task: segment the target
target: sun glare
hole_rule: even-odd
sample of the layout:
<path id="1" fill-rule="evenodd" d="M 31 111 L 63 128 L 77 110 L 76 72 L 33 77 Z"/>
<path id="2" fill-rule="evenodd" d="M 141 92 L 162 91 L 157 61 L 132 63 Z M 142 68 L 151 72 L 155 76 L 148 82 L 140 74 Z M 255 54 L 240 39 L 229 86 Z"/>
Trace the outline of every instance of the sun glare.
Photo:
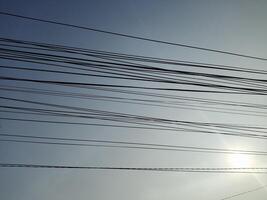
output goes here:
<path id="1" fill-rule="evenodd" d="M 249 167 L 251 166 L 251 162 L 252 162 L 249 156 L 242 154 L 234 154 L 230 155 L 228 160 L 231 167 L 238 168 L 244 168 Z"/>

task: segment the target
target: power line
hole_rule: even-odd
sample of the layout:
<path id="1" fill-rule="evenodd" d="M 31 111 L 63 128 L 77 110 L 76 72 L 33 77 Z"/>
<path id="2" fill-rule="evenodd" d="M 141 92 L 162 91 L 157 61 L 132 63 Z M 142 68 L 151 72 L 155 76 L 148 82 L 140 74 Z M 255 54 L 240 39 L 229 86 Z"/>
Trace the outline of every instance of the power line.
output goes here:
<path id="1" fill-rule="evenodd" d="M 174 101 L 157 99 L 152 99 L 132 98 L 112 96 L 98 95 L 85 94 L 85 93 L 66 92 L 55 90 L 51 90 L 43 89 L 28 87 L 14 86 L 0 85 L 0 90 L 12 91 L 17 92 L 21 92 L 37 94 L 48 95 L 56 96 L 69 97 L 84 99 L 89 99 L 94 98 L 98 100 L 102 99 L 113 100 L 125 101 L 130 102 L 134 101 L 138 102 L 151 103 L 159 103 L 157 104 L 148 104 L 151 105 L 159 106 L 159 104 L 165 104 L 164 106 L 178 105 L 182 105 L 184 106 L 189 104 L 182 104 L 182 103 L 178 101 Z M 177 100 L 194 102 L 201 104 L 215 105 L 219 105 L 239 107 L 259 109 L 267 109 L 267 106 L 263 104 L 247 103 L 239 101 L 219 100 L 216 99 L 198 98 L 191 96 L 182 96 L 177 95 L 173 96 L 165 96 L 165 98 L 169 98 L 173 100 Z M 140 95 L 150 96 L 151 93 L 146 94 L 140 93 Z M 159 96 L 155 95 L 151 97 L 155 97 L 164 98 L 164 96 Z M 190 106 L 194 106 L 192 105 L 190 104 Z M 231 109 L 232 111 L 235 109 Z"/>
<path id="2" fill-rule="evenodd" d="M 169 108 L 197 110 L 212 112 L 228 114 L 233 114 L 251 116 L 267 117 L 267 112 L 256 111 L 252 110 L 248 110 L 229 108 L 216 108 L 211 106 L 195 105 L 189 105 L 185 103 L 181 102 L 166 102 L 158 100 L 138 99 L 134 98 L 116 97 L 112 96 L 94 95 L 79 93 L 64 92 L 60 91 L 46 90 L 32 88 L 12 86 L 8 86 L 2 87 L 0 84 L 0 89 L 9 92 L 15 92 L 35 94 L 38 95 L 38 94 L 51 96 L 66 97 L 82 99 L 87 99 L 94 100 L 111 102 L 116 103 L 122 103 L 140 105 L 145 106 L 149 106 L 165 108 Z M 238 105 L 238 104 L 219 102 L 219 101 L 215 104 L 228 104 L 227 106 L 243 107 L 259 109 L 267 109 L 262 105 L 252 105 L 254 104 L 248 105 L 244 104 Z M 199 100 L 192 98 L 193 99 L 188 99 L 185 97 L 180 99 L 185 100 L 196 102 L 199 103 L 203 103 L 204 101 Z M 213 101 L 207 100 L 205 104 L 214 104 Z M 260 107 L 257 106 L 262 106 Z"/>
<path id="3" fill-rule="evenodd" d="M 165 172 L 181 172 L 208 173 L 235 173 L 240 174 L 238 173 L 249 174 L 267 174 L 267 168 L 174 168 L 168 167 L 169 168 L 156 167 L 158 168 L 152 167 L 117 167 L 95 166 L 81 166 L 59 165 L 48 165 L 30 164 L 26 164 L 16 163 L 18 164 L 10 163 L 0 163 L 0 167 L 5 168 L 37 168 L 58 169 L 69 169 L 90 170 L 109 170 L 130 171 L 144 171 Z"/>
<path id="4" fill-rule="evenodd" d="M 172 65 L 177 65 L 189 67 L 203 68 L 221 70 L 228 70 L 238 72 L 243 72 L 261 74 L 267 74 L 267 70 L 259 70 L 244 68 L 237 66 L 224 65 L 205 63 L 196 62 L 180 60 L 176 60 L 164 58 L 160 58 L 144 56 L 127 54 L 123 53 L 117 53 L 105 51 L 96 50 L 83 48 L 73 47 L 63 45 L 43 43 L 39 42 L 35 42 L 29 41 L 6 38 L 0 38 L 0 41 L 11 43 L 14 43 L 22 45 L 28 45 L 26 46 L 15 46 L 22 48 L 29 48 L 39 50 L 47 50 L 58 51 L 67 53 L 71 53 L 88 56 L 115 61 L 122 60 L 126 60 L 146 62 L 152 63 Z M 121 63 L 126 64 L 133 64 L 132 62 L 120 61 Z M 138 65 L 144 67 L 147 65 Z M 35 47 L 28 47 L 33 46 Z"/>
<path id="5" fill-rule="evenodd" d="M 161 118 L 157 118 L 145 116 L 133 115 L 125 113 L 111 112 L 110 111 L 98 110 L 86 108 L 69 106 L 54 104 L 18 99 L 4 97 L 0 97 L 3 99 L 39 105 L 46 106 L 75 110 L 75 111 L 56 110 L 31 108 L 14 106 L 1 106 L 2 108 L 13 109 L 18 110 L 31 111 L 27 113 L 23 112 L 22 114 L 47 115 L 47 116 L 79 118 L 86 119 L 94 119 L 98 120 L 111 121 L 114 123 L 123 123 L 139 125 L 144 125 L 148 127 L 157 128 L 161 128 L 157 130 L 167 130 L 178 131 L 195 132 L 209 134 L 218 134 L 236 136 L 257 138 L 266 139 L 266 135 L 250 133 L 251 131 L 261 133 L 266 133 L 266 127 L 255 126 L 251 126 L 235 124 L 213 123 L 209 123 L 188 121 L 174 120 Z M 17 119 L 21 121 L 25 121 L 26 120 Z M 8 111 L 0 111 L 3 112 L 9 112 Z M 36 122 L 36 119 L 32 120 Z"/>
<path id="6" fill-rule="evenodd" d="M 148 90 L 169 91 L 181 91 L 186 92 L 207 93 L 211 93 L 232 94 L 239 94 L 262 95 L 266 95 L 267 90 L 248 88 L 241 88 L 228 86 L 224 86 L 217 88 L 218 90 L 219 88 L 226 89 L 232 89 L 235 91 L 229 91 L 209 90 L 190 89 L 159 87 L 152 87 L 140 86 L 128 85 L 108 84 L 91 83 L 83 82 L 75 82 L 65 81 L 45 80 L 33 79 L 23 78 L 0 76 L 0 79 L 3 80 L 17 81 L 24 82 L 31 82 L 47 84 L 53 84 L 66 86 L 77 87 L 97 87 L 118 88 L 137 89 Z M 196 85 L 199 86 L 203 86 L 201 85 Z"/>
<path id="7" fill-rule="evenodd" d="M 56 21 L 38 18 L 21 15 L 16 14 L 12 13 L 6 12 L 1 11 L 0 14 L 3 15 L 19 18 L 21 19 L 34 21 L 64 26 L 74 28 L 101 33 L 112 35 L 139 40 L 145 41 L 162 44 L 187 48 L 205 51 L 218 53 L 247 58 L 265 61 L 267 60 L 267 58 L 260 57 L 243 54 L 227 51 L 220 50 L 202 47 L 184 44 L 180 43 L 176 43 L 167 41 L 160 40 L 144 37 L 116 32 L 109 31 L 100 29 L 72 24 Z"/>
<path id="8" fill-rule="evenodd" d="M 213 127 L 222 128 L 233 128 L 239 130 L 248 130 L 253 129 L 253 131 L 258 132 L 258 130 L 266 130 L 267 128 L 267 127 L 254 126 L 248 125 L 244 125 L 229 123 L 211 123 L 199 122 L 191 121 L 179 120 L 175 120 L 164 118 L 160 118 L 150 117 L 146 115 L 136 115 L 119 112 L 114 112 L 110 111 L 100 110 L 88 108 L 73 106 L 64 105 L 60 104 L 48 103 L 37 101 L 28 100 L 24 99 L 14 98 L 4 96 L 0 96 L 0 100 L 1 99 L 23 103 L 27 103 L 31 104 L 60 108 L 69 109 L 77 111 L 82 111 L 84 112 L 80 112 L 57 110 L 53 110 L 56 111 L 69 113 L 84 114 L 92 113 L 105 114 L 103 115 L 107 116 L 124 117 L 128 117 L 132 119 L 147 120 L 158 122 L 164 122 L 179 123 L 187 125 L 188 124 L 193 125 Z M 13 108 L 24 109 L 29 109 L 38 111 L 42 111 L 44 109 L 40 109 L 21 107 L 14 107 L 13 105 Z M 52 110 L 45 110 L 48 111 L 54 111 Z M 263 133 L 267 133 L 267 132 L 263 132 Z"/>
<path id="9" fill-rule="evenodd" d="M 48 123 L 58 125 L 58 124 L 63 125 L 77 125 L 90 126 L 94 126 L 118 128 L 125 128 L 136 129 L 147 130 L 168 131 L 172 131 L 168 133 L 170 134 L 172 133 L 177 135 L 178 131 L 197 133 L 210 134 L 217 135 L 236 136 L 249 138 L 258 139 L 266 139 L 266 135 L 250 134 L 239 133 L 225 132 L 218 132 L 203 130 L 197 130 L 185 128 L 173 127 L 162 126 L 158 127 L 144 126 L 135 126 L 121 125 L 115 124 L 99 123 L 95 123 L 75 122 L 66 121 L 50 120 L 30 119 L 23 118 L 5 117 L 0 117 L 0 119 L 5 120 L 12 121 L 29 122 Z M 153 134 L 166 134 L 166 132 L 153 132 Z M 16 113 L 18 112 L 13 112 Z"/>
<path id="10" fill-rule="evenodd" d="M 6 68 L 20 70 L 26 70 L 58 73 L 62 74 L 83 75 L 107 78 L 113 78 L 140 81 L 158 82 L 163 83 L 182 85 L 186 85 L 198 87 L 203 87 L 214 88 L 224 90 L 233 90 L 235 94 L 249 94 L 262 94 L 259 92 L 267 92 L 263 89 L 267 86 L 259 84 L 258 82 L 264 83 L 267 81 L 263 79 L 252 79 L 240 77 L 220 75 L 178 70 L 171 70 L 162 68 L 147 68 L 145 72 L 136 72 L 136 69 L 141 67 L 138 65 L 127 65 L 125 66 L 119 63 L 98 61 L 94 60 L 83 59 L 82 63 L 80 58 L 55 55 L 32 52 L 26 52 L 14 50 L 0 49 L 0 51 L 8 51 L 8 56 L 4 53 L 3 59 L 17 60 L 17 58 L 27 58 L 27 61 L 37 60 L 41 60 L 65 63 L 77 65 L 82 65 L 83 67 L 98 68 L 96 69 L 81 69 L 83 70 L 100 73 L 102 74 L 88 74 L 82 73 L 66 72 L 55 70 L 48 70 L 19 67 L 13 67 L 13 68 L 5 66 L 2 68 Z M 228 93 L 224 91 L 196 90 L 191 89 L 173 88 L 138 87 L 131 85 L 127 85 L 122 88 L 135 89 L 142 89 L 159 90 L 176 91 L 199 92 Z M 118 85 L 98 84 L 94 85 L 90 84 L 85 86 L 118 87 L 122 87 Z M 160 71 L 164 72 L 164 76 L 156 74 Z M 77 67 L 63 66 L 67 68 L 77 69 Z M 81 85 L 81 83 L 72 83 L 76 86 Z M 210 80 L 206 78 L 214 78 L 220 80 Z M 249 87 L 236 87 L 237 85 L 244 86 L 251 86 Z M 168 73 L 175 73 L 175 77 L 170 77 L 173 75 Z M 195 76 L 205 77 L 205 79 L 201 78 L 196 78 Z M 232 86 L 233 80 L 236 86 Z M 117 75 L 112 77 L 110 74 Z M 216 82 L 221 84 L 213 84 Z M 158 71 L 156 73 L 152 70 Z M 225 84 L 230 84 L 232 85 L 223 85 Z M 168 72 L 166 75 L 166 69 Z M 176 74 L 182 74 L 182 76 Z M 181 79 L 177 79 L 178 76 Z M 255 88 L 256 85 L 259 88 Z M 153 72 L 152 74 L 148 72 Z"/>
<path id="11" fill-rule="evenodd" d="M 57 71 L 59 70 L 45 70 L 21 67 L 2 67 L 4 68 L 20 70 L 25 70 L 62 73 L 76 75 L 82 75 L 121 79 L 145 81 L 177 84 L 182 85 L 187 85 L 201 87 L 210 87 L 218 89 L 223 89 L 234 90 L 236 94 L 241 94 L 236 91 L 248 92 L 254 92 L 251 94 L 260 94 L 260 92 L 266 92 L 266 90 L 258 89 L 266 86 L 265 85 L 261 85 L 267 81 L 263 79 L 253 79 L 236 76 L 229 76 L 223 75 L 202 73 L 189 71 L 173 70 L 155 67 L 139 65 L 129 64 L 125 64 L 114 62 L 106 62 L 97 60 L 77 58 L 78 57 L 71 57 L 56 55 L 25 51 L 20 51 L 12 49 L 0 49 L 0 50 L 5 52 L 2 58 L 5 59 L 17 60 L 18 58 L 22 61 L 27 61 L 34 62 L 44 60 L 47 62 L 59 62 L 67 64 L 80 65 L 87 68 L 79 68 L 79 70 L 83 70 L 107 74 L 108 75 L 91 74 Z M 146 89 L 176 91 L 177 88 L 165 88 L 143 87 L 137 87 L 130 85 L 126 87 L 129 89 L 135 88 L 136 89 Z M 226 93 L 225 91 L 195 90 L 179 88 L 178 91 L 203 92 L 207 92 Z M 240 86 L 251 86 L 249 87 L 235 87 L 234 88 L 231 83 L 233 81 Z M 63 67 L 67 68 L 78 69 L 78 67 L 57 65 L 57 67 Z M 118 85 L 105 85 L 101 85 L 101 87 L 118 87 Z M 227 84 L 231 84 L 232 85 L 212 84 L 209 82 L 214 82 Z M 223 79 L 223 81 L 214 80 L 210 80 L 206 78 L 219 79 Z M 142 73 L 135 71 L 139 69 L 142 68 Z M 196 78 L 195 76 L 205 77 L 205 79 L 201 78 Z M 159 72 L 163 73 L 164 76 L 159 76 Z M 58 49 L 53 49 L 53 51 L 58 51 Z M 87 69 L 89 68 L 87 67 L 99 69 Z M 110 74 L 117 75 L 115 76 L 110 76 Z M 241 93 L 245 95 L 249 93 Z M 253 86 L 257 86 L 258 88 L 252 87 Z M 178 76 L 181 79 L 177 79 Z M 250 82 L 254 80 L 254 83 Z M 77 83 L 73 83 L 77 86 Z"/>
<path id="12" fill-rule="evenodd" d="M 240 196 L 253 192 L 263 189 L 267 187 L 267 185 L 263 185 L 263 186 L 258 187 L 254 189 L 239 193 L 226 197 L 222 199 L 219 200 L 224 200 L 231 199 L 235 197 Z"/>
<path id="13" fill-rule="evenodd" d="M 98 87 L 118 88 L 137 89 L 151 90 L 168 91 L 181 91 L 186 92 L 211 93 L 233 94 L 245 94 L 262 95 L 266 95 L 267 90 L 256 89 L 250 88 L 245 88 L 244 87 L 245 92 L 241 90 L 244 88 L 236 88 L 238 92 L 234 91 L 234 92 L 223 91 L 209 90 L 202 90 L 188 89 L 174 88 L 148 87 L 142 86 L 124 85 L 108 84 L 88 83 L 63 81 L 45 80 L 21 78 L 12 77 L 0 76 L 1 81 L 2 80 L 10 80 L 17 81 L 30 82 L 41 83 L 50 84 L 54 84 L 67 86 L 71 86 L 73 87 L 78 86 L 91 87 L 89 86 Z M 239 92 L 238 90 L 239 90 L 242 92 Z"/>
<path id="14" fill-rule="evenodd" d="M 177 77 L 176 73 L 177 74 L 181 74 L 189 76 L 198 76 L 202 76 L 210 78 L 223 79 L 228 81 L 241 82 L 241 83 L 245 81 L 254 81 L 264 83 L 266 82 L 266 80 L 245 78 L 240 76 L 239 77 L 226 75 L 215 74 L 211 74 L 196 72 L 187 71 L 179 70 L 172 70 L 164 68 L 157 67 L 137 64 L 133 63 L 118 63 L 117 56 L 120 60 L 125 58 L 120 58 L 118 54 L 113 53 L 116 59 L 116 63 L 114 62 L 108 62 L 93 60 L 84 59 L 80 58 L 79 59 L 79 63 L 81 63 L 80 61 L 86 61 L 95 62 L 94 65 L 95 65 L 99 68 L 101 66 L 101 68 L 106 67 L 107 64 L 113 66 L 108 67 L 112 67 L 112 71 L 114 71 L 114 68 L 118 68 L 117 66 L 115 67 L 114 65 L 118 65 L 121 72 L 122 69 L 127 70 L 134 70 L 130 75 L 133 76 L 133 74 L 132 73 L 137 74 L 136 69 L 143 70 L 143 74 L 141 75 L 144 75 L 144 69 L 145 71 L 146 72 L 152 72 L 158 74 L 159 72 L 166 74 L 170 76 L 169 72 L 170 73 L 174 73 L 175 77 Z M 15 52 L 16 56 L 19 52 L 19 56 L 22 52 L 25 57 L 25 55 L 24 54 L 37 56 L 38 54 L 38 59 L 40 59 L 40 56 L 50 57 L 64 59 L 76 59 L 75 63 L 71 63 L 74 64 L 78 64 L 77 62 L 77 58 L 75 57 L 57 56 L 49 54 L 42 54 L 34 52 L 24 51 L 20 51 L 12 49 L 1 49 L 1 51 L 12 53 L 12 56 Z M 80 54 L 79 52 L 66 50 L 64 48 L 70 48 L 68 47 L 64 47 L 60 50 L 61 46 L 56 48 L 47 44 L 42 44 L 41 45 L 41 46 L 45 45 L 46 48 L 43 48 L 39 49 L 39 44 L 34 44 L 38 46 L 38 50 L 47 50 L 55 52 L 60 52 L 76 54 Z M 97 54 L 103 54 L 101 51 L 100 53 L 96 53 L 96 55 L 89 54 L 85 54 L 85 55 L 99 58 L 103 58 L 107 59 L 108 58 L 102 55 L 100 56 Z M 16 46 L 14 47 L 21 48 L 34 49 L 37 47 L 20 46 Z M 172 82 L 173 84 L 174 82 L 169 77 L 167 80 Z M 26 42 L 16 41 L 16 43 L 22 43 L 24 44 Z M 149 59 L 148 58 L 149 62 L 153 62 L 153 60 Z M 99 63 L 105 64 L 106 65 L 99 65 Z M 187 63 L 186 66 L 191 66 L 191 65 Z M 253 83 L 249 82 L 250 86 Z M 71 68 L 66 66 L 65 66 L 65 68 Z M 254 70 L 253 70 L 253 72 L 259 72 Z M 184 64 L 182 63 L 178 63 L 182 65 Z M 149 80 L 154 80 L 155 82 L 155 79 L 151 79 Z M 88 50 L 91 51 L 96 51 L 94 50 Z M 132 59 L 132 56 L 129 57 Z M 203 67 L 207 67 L 205 66 L 200 66 Z M 81 53 L 82 55 L 85 53 Z M 146 59 L 143 61 L 147 61 Z M 227 70 L 229 69 L 225 69 L 223 70 Z M 263 72 L 261 71 L 261 73 L 265 73 Z M 199 80 L 199 77 L 198 78 L 197 80 Z M 118 71 L 118 69 L 115 70 Z M 251 72 L 251 70 L 248 71 Z M 152 76 L 155 77 L 155 75 Z M 181 75 L 178 76 L 181 77 Z M 5 45 L 8 46 L 10 45 Z M 136 57 L 138 56 L 133 56 Z M 157 59 L 160 60 L 162 59 Z M 162 63 L 165 64 L 167 63 Z"/>
<path id="15" fill-rule="evenodd" d="M 262 151 L 242 150 L 233 149 L 211 148 L 204 147 L 188 146 L 180 145 L 158 144 L 152 143 L 130 142 L 122 141 L 104 140 L 90 139 L 68 138 L 57 137 L 39 136 L 24 135 L 12 134 L 5 134 L 1 133 L 0 136 L 9 138 L 7 139 L 0 139 L 0 141 L 5 142 L 27 143 L 40 144 L 44 144 L 72 146 L 79 146 L 106 147 L 135 149 L 152 150 L 178 151 L 185 152 L 209 153 L 233 154 L 237 154 L 257 155 L 266 156 L 267 152 Z M 34 139 L 38 139 L 37 141 L 31 140 L 19 140 L 9 139 L 10 138 L 21 138 Z M 41 140 L 63 141 L 65 142 L 52 142 L 43 141 Z M 85 143 L 69 143 L 69 141 L 74 142 L 87 142 Z M 113 145 L 104 145 L 98 143 L 111 144 Z"/>
<path id="16" fill-rule="evenodd" d="M 247 130 L 251 131 L 252 128 L 254 132 L 265 133 L 267 133 L 267 132 L 261 130 L 266 130 L 267 128 L 267 127 L 243 125 L 230 123 L 211 123 L 199 122 L 180 120 L 175 120 L 164 118 L 159 118 L 151 117 L 144 115 L 135 115 L 126 113 L 118 112 L 114 112 L 110 111 L 93 109 L 81 107 L 64 105 L 37 101 L 28 100 L 24 99 L 14 98 L 4 96 L 0 96 L 0 99 L 4 99 L 5 100 L 18 102 L 22 103 L 26 103 L 38 105 L 51 107 L 75 110 L 76 111 L 56 110 L 42 109 L 32 108 L 13 106 L 2 106 L 0 107 L 7 108 L 24 110 L 41 112 L 43 111 L 45 112 L 56 113 L 56 112 L 60 114 L 64 113 L 71 114 L 96 114 L 99 116 L 117 117 L 118 118 L 120 117 L 143 121 L 147 120 L 156 122 L 176 124 L 187 125 L 193 125 L 197 127 L 203 127 L 208 126 L 206 127 L 226 128 L 240 130 Z M 83 112 L 77 112 L 77 110 L 78 110 Z"/>

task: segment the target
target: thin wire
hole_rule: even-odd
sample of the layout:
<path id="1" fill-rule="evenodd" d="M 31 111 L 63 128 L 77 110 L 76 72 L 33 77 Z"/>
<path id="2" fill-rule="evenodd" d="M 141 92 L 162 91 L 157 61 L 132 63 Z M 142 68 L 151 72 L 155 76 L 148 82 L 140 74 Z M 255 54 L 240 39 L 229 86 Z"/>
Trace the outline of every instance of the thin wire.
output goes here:
<path id="1" fill-rule="evenodd" d="M 117 58 L 125 60 L 132 60 L 136 61 L 149 62 L 161 64 L 182 65 L 180 66 L 192 67 L 212 69 L 221 70 L 227 70 L 239 72 L 245 72 L 261 74 L 267 74 L 267 70 L 257 70 L 250 68 L 251 69 L 244 68 L 237 66 L 222 65 L 196 62 L 180 60 L 175 60 L 163 58 L 150 57 L 144 56 L 127 54 L 123 53 L 118 53 L 103 51 L 89 49 L 74 47 L 59 45 L 36 42 L 6 38 L 1 38 L 0 36 L 0 41 L 15 43 L 22 44 L 31 45 L 44 48 L 43 50 L 49 50 L 65 52 L 72 53 L 89 56 L 96 56 L 99 58 L 109 59 L 112 58 Z M 126 64 L 132 64 L 134 63 L 130 63 L 126 62 Z M 143 66 L 147 66 L 145 65 L 140 65 Z M 125 62 L 122 63 L 125 64 Z"/>
<path id="2" fill-rule="evenodd" d="M 139 40 L 168 45 L 176 46 L 193 49 L 211 52 L 217 53 L 224 54 L 241 57 L 259 60 L 266 61 L 267 61 L 267 58 L 260 57 L 243 54 L 227 51 L 220 50 L 202 47 L 184 44 L 180 43 L 176 43 L 167 41 L 160 40 L 149 38 L 138 36 L 116 32 L 109 31 L 105 30 L 88 27 L 72 24 L 49 20 L 38 18 L 30 17 L 1 11 L 0 14 L 3 15 L 19 18 L 27 20 L 36 21 L 46 23 L 59 25 L 74 28 L 101 33 L 112 35 Z"/>
<path id="3" fill-rule="evenodd" d="M 18 87 L 7 86 L 2 88 L 0 84 L 0 90 L 11 92 L 15 92 L 37 94 L 52 96 L 66 97 L 82 99 L 87 99 L 94 100 L 111 102 L 116 103 L 122 103 L 139 105 L 146 106 L 160 107 L 165 108 L 169 108 L 197 110 L 212 112 L 227 114 L 234 114 L 239 115 L 254 116 L 267 117 L 267 112 L 256 111 L 239 109 L 227 108 L 216 108 L 212 106 L 195 105 L 191 105 L 181 102 L 165 102 L 158 100 L 154 100 L 134 99 L 122 97 L 106 96 L 77 93 L 64 92 L 58 91 L 44 90 L 32 88 L 17 89 Z M 254 108 L 250 106 L 246 106 L 235 104 L 230 106 L 236 106 Z M 188 99 L 194 102 L 194 100 Z M 154 104 L 158 102 L 160 104 Z M 267 109 L 263 107 L 262 109 Z"/>
<path id="4" fill-rule="evenodd" d="M 266 156 L 267 152 L 262 151 L 242 150 L 231 149 L 213 148 L 200 147 L 190 146 L 177 145 L 161 144 L 150 143 L 130 142 L 121 141 L 103 140 L 89 139 L 67 138 L 58 137 L 36 136 L 26 135 L 10 134 L 0 134 L 0 136 L 5 137 L 18 138 L 39 139 L 43 140 L 62 141 L 86 142 L 88 143 L 77 143 L 55 142 L 40 141 L 24 140 L 2 139 L 0 141 L 5 142 L 29 143 L 43 144 L 62 145 L 83 146 L 106 147 L 124 148 L 150 150 L 156 150 L 179 151 L 192 152 L 205 153 L 215 153 L 230 154 L 234 154 L 239 153 L 237 154 L 257 155 Z M 112 145 L 107 145 L 99 144 L 101 145 L 93 144 L 87 144 L 90 143 L 99 143 L 114 144 Z"/>
<path id="5" fill-rule="evenodd" d="M 258 187 L 254 189 L 243 192 L 233 195 L 226 197 L 222 199 L 219 200 L 225 200 L 234 198 L 238 196 L 240 196 L 253 192 L 263 189 L 267 187 L 267 185 L 263 185 L 263 186 Z"/>

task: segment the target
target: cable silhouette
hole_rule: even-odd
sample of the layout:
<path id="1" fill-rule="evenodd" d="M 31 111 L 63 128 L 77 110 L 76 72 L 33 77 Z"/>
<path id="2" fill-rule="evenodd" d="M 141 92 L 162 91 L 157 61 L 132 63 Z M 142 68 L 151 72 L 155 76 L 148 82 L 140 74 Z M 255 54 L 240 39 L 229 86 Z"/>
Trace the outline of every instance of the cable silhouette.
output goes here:
<path id="1" fill-rule="evenodd" d="M 267 168 L 172 168 L 170 167 L 166 168 L 156 167 L 158 168 L 152 167 L 112 167 L 90 166 L 81 166 L 59 165 L 46 165 L 32 164 L 28 164 L 16 163 L 18 164 L 10 163 L 0 163 L 0 167 L 5 168 L 37 168 L 58 169 L 69 169 L 90 170 L 109 170 L 130 171 L 144 171 L 165 172 L 175 172 L 202 173 L 225 173 L 234 174 L 232 173 L 239 174 L 267 174 Z"/>
<path id="2" fill-rule="evenodd" d="M 180 145 L 158 144 L 152 143 L 132 142 L 120 141 L 104 140 L 88 139 L 72 138 L 52 137 L 42 136 L 38 136 L 11 134 L 0 134 L 1 137 L 4 137 L 4 139 L 0 139 L 0 142 L 9 142 L 22 143 L 45 144 L 57 145 L 74 146 L 79 146 L 84 147 L 88 146 L 95 147 L 123 148 L 130 149 L 156 150 L 171 151 L 192 152 L 201 153 L 209 153 L 230 154 L 237 154 L 257 155 L 266 156 L 267 152 L 262 151 L 242 150 L 234 149 L 212 148 L 203 147 L 189 146 Z M 9 138 L 31 139 L 35 140 L 23 140 L 11 139 Z M 78 142 L 84 142 L 82 143 L 76 143 Z M 52 141 L 54 142 L 47 142 Z"/>
<path id="3" fill-rule="evenodd" d="M 176 43 L 167 41 L 160 40 L 149 38 L 138 36 L 116 32 L 115 32 L 99 29 L 83 26 L 66 23 L 50 20 L 32 17 L 25 16 L 11 13 L 7 12 L 0 11 L 0 14 L 3 15 L 14 17 L 22 19 L 27 20 L 52 24 L 64 26 L 78 29 L 90 31 L 112 35 L 139 40 L 145 41 L 162 44 L 187 48 L 217 53 L 235 56 L 265 61 L 267 60 L 267 58 L 260 57 L 243 54 L 227 51 L 220 50 L 202 47 L 184 44 L 180 43 Z"/>
<path id="4" fill-rule="evenodd" d="M 263 189 L 267 187 L 267 185 L 263 185 L 263 186 L 258 187 L 254 189 L 239 193 L 226 197 L 222 199 L 219 200 L 225 200 L 234 198 L 240 196 L 250 193 Z"/>

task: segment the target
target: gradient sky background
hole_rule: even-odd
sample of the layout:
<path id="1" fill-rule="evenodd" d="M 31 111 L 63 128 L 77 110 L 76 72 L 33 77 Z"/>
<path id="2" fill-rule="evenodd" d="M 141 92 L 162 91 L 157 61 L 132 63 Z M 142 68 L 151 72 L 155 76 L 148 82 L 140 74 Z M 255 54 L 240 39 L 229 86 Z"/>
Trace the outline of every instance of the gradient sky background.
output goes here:
<path id="1" fill-rule="evenodd" d="M 133 1 L 125 0 L 116 0 L 112 1 L 96 0 L 56 1 L 50 0 L 42 1 L 34 0 L 30 1 L 0 0 L 0 10 L 30 16 L 54 20 L 108 30 L 181 43 L 231 51 L 258 56 L 266 57 L 267 29 L 266 23 L 267 15 L 267 1 L 245 1 L 187 0 L 183 1 L 137 0 Z M 50 199 L 59 200 L 87 199 L 102 200 L 106 199 L 113 200 L 127 199 L 132 200 L 157 200 L 164 199 L 169 200 L 186 199 L 195 200 L 199 199 L 212 200 L 221 199 L 226 196 L 255 188 L 267 182 L 266 175 L 224 174 L 202 174 L 159 172 L 88 171 L 70 170 L 36 169 L 10 169 L 0 168 L 0 198 L 7 200 L 29 200 L 33 199 L 44 200 Z M 135 150 L 129 150 L 110 148 L 76 147 L 67 147 L 27 144 L 2 143 L 0 145 L 0 162 L 72 165 L 158 167 L 232 167 L 227 155 Z M 5 16 L 0 16 L 0 37 L 6 37 L 18 39 L 61 44 L 72 46 L 125 53 L 201 62 L 236 65 L 258 69 L 265 69 L 267 64 L 264 62 L 224 55 L 161 45 L 57 26 L 21 20 Z M 44 124 L 4 121 L 0 121 L 0 132 L 5 133 L 85 138 L 120 140 L 140 142 L 165 143 L 177 145 L 200 146 L 204 147 L 267 150 L 266 141 L 257 139 L 248 139 L 236 137 L 216 136 L 201 134 L 163 134 L 159 131 L 149 131 L 120 129 L 103 127 L 88 127 Z M 213 113 L 203 111 L 161 108 L 81 100 L 56 98 L 52 97 L 20 94 L 0 91 L 5 96 L 25 98 L 76 106 L 80 106 L 129 113 L 181 120 L 266 125 L 266 118 Z M 252 166 L 267 167 L 267 158 L 260 156 L 249 156 Z M 261 190 L 236 199 L 255 199 L 260 200 L 266 199 L 267 191 Z M 248 101 L 263 104 L 267 102 L 267 97 L 249 97 Z M 16 73 L 0 69 L 1 74 L 17 75 Z M 24 77 L 41 78 L 40 74 L 32 73 Z M 243 97 L 235 95 L 229 100 L 238 100 Z M 230 97 L 221 95 L 222 100 Z M 7 102 L 1 100 L 0 104 L 3 105 Z M 0 116 L 8 116 L 1 112 Z"/>

